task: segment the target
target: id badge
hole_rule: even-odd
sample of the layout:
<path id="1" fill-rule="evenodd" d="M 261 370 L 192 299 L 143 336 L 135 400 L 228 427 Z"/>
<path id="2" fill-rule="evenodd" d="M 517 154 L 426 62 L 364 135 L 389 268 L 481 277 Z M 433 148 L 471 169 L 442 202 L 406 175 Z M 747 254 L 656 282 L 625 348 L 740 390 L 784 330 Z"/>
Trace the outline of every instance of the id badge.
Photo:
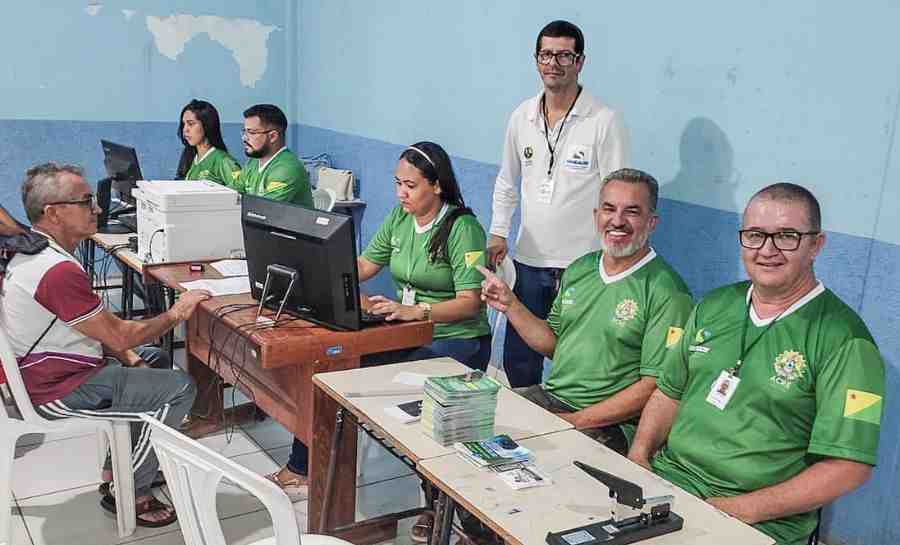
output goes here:
<path id="1" fill-rule="evenodd" d="M 415 305 L 415 289 L 409 286 L 405 286 L 402 291 L 402 298 L 401 305 L 411 306 Z"/>
<path id="2" fill-rule="evenodd" d="M 720 410 L 724 410 L 727 405 L 734 394 L 740 382 L 740 378 L 731 374 L 728 370 L 723 370 L 716 381 L 713 384 L 705 400 Z"/>
<path id="3" fill-rule="evenodd" d="M 542 180 L 538 187 L 537 202 L 544 204 L 550 204 L 552 200 L 552 196 L 554 191 L 555 183 L 551 177 L 547 177 Z"/>

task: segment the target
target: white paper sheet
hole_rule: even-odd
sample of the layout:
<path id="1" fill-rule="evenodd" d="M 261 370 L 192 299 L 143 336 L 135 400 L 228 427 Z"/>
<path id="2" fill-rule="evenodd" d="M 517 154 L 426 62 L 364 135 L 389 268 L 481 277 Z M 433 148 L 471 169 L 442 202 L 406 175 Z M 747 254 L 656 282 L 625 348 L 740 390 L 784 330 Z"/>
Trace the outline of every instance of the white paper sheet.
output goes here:
<path id="1" fill-rule="evenodd" d="M 248 293 L 251 291 L 249 277 L 245 276 L 239 277 L 232 277 L 221 279 L 204 279 L 181 283 L 181 286 L 188 290 L 193 289 L 200 289 L 207 290 L 214 296 L 218 296 Z"/>
<path id="2" fill-rule="evenodd" d="M 400 372 L 393 378 L 393 382 L 406 385 L 423 387 L 428 375 L 410 372 Z"/>
<path id="3" fill-rule="evenodd" d="M 231 259 L 224 259 L 219 261 L 211 263 L 211 266 L 221 274 L 226 277 L 239 276 L 248 276 L 247 260 Z"/>

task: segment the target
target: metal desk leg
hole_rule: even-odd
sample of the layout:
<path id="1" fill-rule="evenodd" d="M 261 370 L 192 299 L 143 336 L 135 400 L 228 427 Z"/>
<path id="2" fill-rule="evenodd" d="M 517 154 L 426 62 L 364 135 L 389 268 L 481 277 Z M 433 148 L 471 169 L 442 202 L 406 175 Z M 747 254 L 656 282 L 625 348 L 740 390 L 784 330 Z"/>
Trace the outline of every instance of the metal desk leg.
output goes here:
<path id="1" fill-rule="evenodd" d="M 164 348 L 168 355 L 174 367 L 175 363 L 174 353 L 175 349 L 175 333 L 173 328 L 164 335 L 163 342 Z M 164 307 L 160 312 L 165 312 L 172 308 L 175 302 L 175 291 L 176 290 L 161 286 L 162 293 L 161 296 Z"/>
<path id="2" fill-rule="evenodd" d="M 443 509 L 443 518 L 440 530 L 440 537 L 438 543 L 440 545 L 449 545 L 449 539 L 455 514 L 455 501 L 448 495 L 444 494 L 445 498 Z"/>
<path id="3" fill-rule="evenodd" d="M 443 527 L 443 519 L 445 512 L 444 508 L 446 496 L 443 491 L 439 491 L 437 498 L 434 499 L 434 516 L 432 526 L 432 532 L 428 539 L 428 545 L 439 545 L 440 541 L 441 531 Z"/>
<path id="4" fill-rule="evenodd" d="M 123 318 L 127 320 L 131 320 L 133 316 L 132 310 L 133 298 L 133 283 L 134 281 L 133 272 L 130 267 L 125 266 L 123 272 L 122 303 Z"/>
<path id="5" fill-rule="evenodd" d="M 331 498 L 333 491 L 334 480 L 339 452 L 341 436 L 343 428 L 344 409 L 340 408 L 336 411 L 335 422 L 335 430 L 332 439 L 328 469 L 326 477 L 322 510 L 320 515 L 319 530 L 320 534 L 328 534 L 328 529 L 327 522 Z"/>

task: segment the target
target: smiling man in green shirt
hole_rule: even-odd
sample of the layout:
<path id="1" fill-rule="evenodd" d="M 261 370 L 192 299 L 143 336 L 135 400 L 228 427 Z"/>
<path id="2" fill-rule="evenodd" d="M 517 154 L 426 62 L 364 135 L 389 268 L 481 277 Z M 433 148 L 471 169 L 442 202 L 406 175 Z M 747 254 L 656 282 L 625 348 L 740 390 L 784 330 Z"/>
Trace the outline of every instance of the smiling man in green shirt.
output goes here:
<path id="1" fill-rule="evenodd" d="M 586 434 L 624 455 L 634 431 L 637 418 L 655 387 L 655 381 L 666 352 L 674 346 L 693 305 L 689 290 L 681 278 L 649 245 L 649 237 L 658 222 L 656 212 L 658 185 L 652 176 L 639 170 L 625 168 L 609 173 L 601 183 L 599 206 L 594 211 L 594 220 L 604 250 L 586 254 L 568 266 L 562 275 L 558 293 L 546 321 L 535 316 L 517 299 L 509 288 L 488 272 L 482 293 L 488 304 L 507 315 L 508 322 L 531 348 L 553 359 L 550 375 L 543 384 L 514 389 L 517 393 L 564 418 Z"/>
<path id="2" fill-rule="evenodd" d="M 244 113 L 244 127 L 242 131 L 242 139 L 245 153 L 250 159 L 243 168 L 237 182 L 235 189 L 242 193 L 301 205 L 312 208 L 313 200 L 307 173 L 303 164 L 294 153 L 285 146 L 285 134 L 287 127 L 287 119 L 279 107 L 269 104 L 260 104 L 248 108 Z"/>
<path id="3" fill-rule="evenodd" d="M 686 490 L 776 539 L 779 545 L 804 545 L 816 526 L 816 509 L 862 485 L 876 462 L 885 387 L 884 361 L 860 317 L 814 277 L 813 263 L 824 244 L 819 203 L 808 190 L 790 183 L 777 183 L 758 192 L 745 209 L 740 237 L 742 259 L 750 280 L 716 289 L 699 303 L 689 319 L 680 342 L 666 357 L 654 392 L 645 409 L 629 457 Z"/>

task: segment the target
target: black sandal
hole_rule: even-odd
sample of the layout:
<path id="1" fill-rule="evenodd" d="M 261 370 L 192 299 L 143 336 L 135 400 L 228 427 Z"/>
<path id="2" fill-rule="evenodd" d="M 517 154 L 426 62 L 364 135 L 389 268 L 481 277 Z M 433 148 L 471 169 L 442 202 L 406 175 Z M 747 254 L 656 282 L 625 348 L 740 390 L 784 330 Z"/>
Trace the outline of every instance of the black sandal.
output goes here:
<path id="1" fill-rule="evenodd" d="M 113 496 L 111 488 L 111 482 L 102 482 L 98 487 L 98 493 L 102 496 Z M 158 488 L 165 485 L 166 481 L 164 475 L 161 471 L 158 471 L 156 476 L 151 484 L 151 488 Z"/>
<path id="2" fill-rule="evenodd" d="M 172 509 L 172 507 L 163 503 L 153 496 L 151 498 L 136 504 L 136 525 L 144 527 L 153 528 L 163 527 L 171 524 L 177 521 L 177 515 L 173 509 L 168 517 L 160 520 L 150 520 L 142 519 L 140 516 L 144 514 L 164 510 Z M 100 504 L 103 509 L 113 514 L 117 514 L 116 505 L 114 497 L 106 494 L 101 500 Z"/>

